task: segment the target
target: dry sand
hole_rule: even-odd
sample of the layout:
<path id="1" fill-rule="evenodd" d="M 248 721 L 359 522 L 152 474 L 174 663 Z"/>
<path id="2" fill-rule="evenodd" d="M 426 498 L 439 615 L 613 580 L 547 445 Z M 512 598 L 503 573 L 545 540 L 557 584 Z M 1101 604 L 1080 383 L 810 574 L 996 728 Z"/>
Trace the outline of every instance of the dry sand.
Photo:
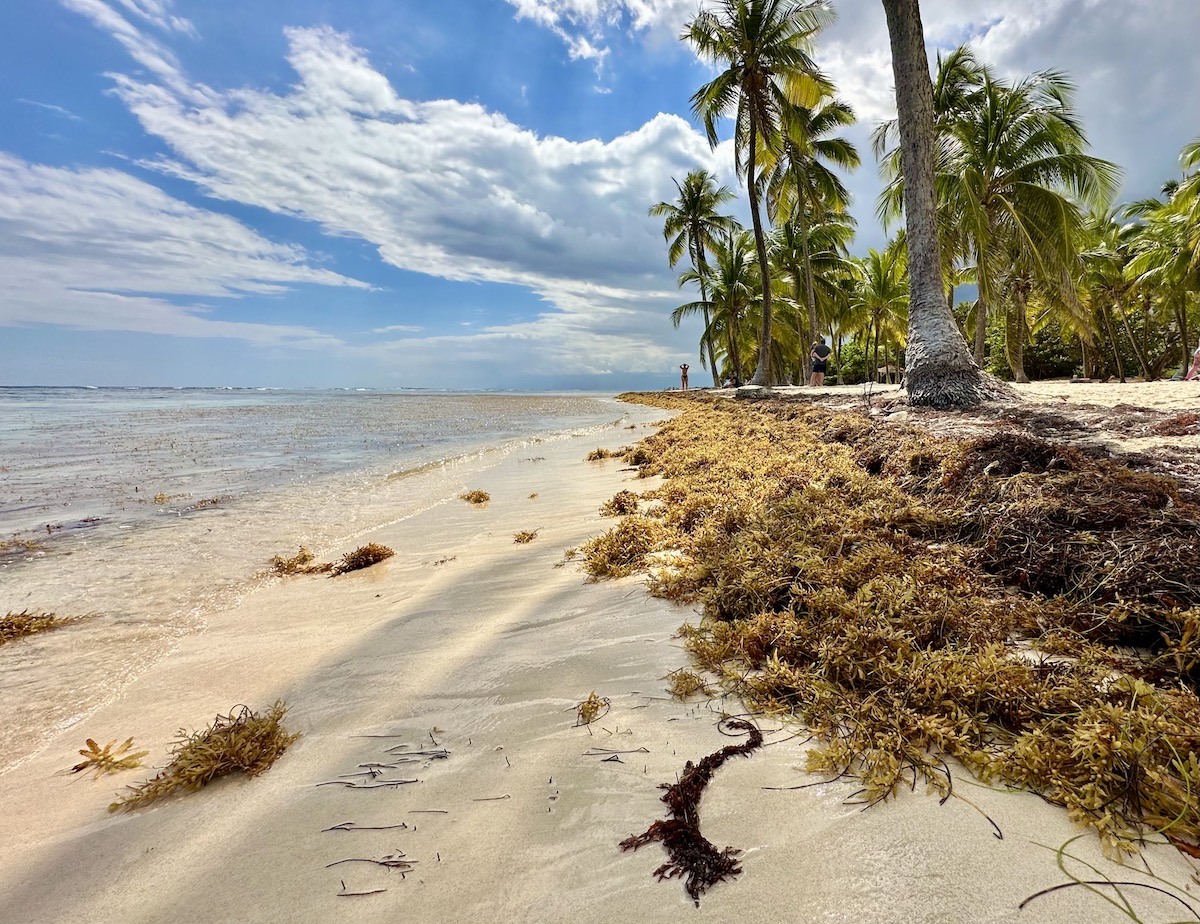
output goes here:
<path id="1" fill-rule="evenodd" d="M 606 528 L 597 506 L 622 487 L 642 489 L 617 462 L 585 463 L 596 436 L 538 447 L 540 462 L 513 457 L 470 484 L 494 498 L 482 511 L 456 501 L 361 538 L 395 547 L 398 555 L 373 569 L 336 578 L 295 577 L 267 587 L 217 618 L 135 682 L 120 698 L 52 742 L 41 754 L 0 778 L 0 922 L 195 922 L 655 922 L 717 920 L 812 922 L 1117 922 L 1131 919 L 1102 895 L 1075 886 L 1017 906 L 1036 891 L 1071 881 L 1056 865 L 1056 849 L 1074 837 L 1066 867 L 1081 878 L 1154 882 L 1144 868 L 1197 896 L 1194 863 L 1170 847 L 1154 847 L 1123 868 L 1102 860 L 1096 838 L 1070 825 L 1063 812 L 1032 795 L 986 788 L 958 772 L 955 797 L 942 804 L 921 790 L 864 811 L 847 782 L 824 784 L 803 773 L 803 740 L 767 721 L 768 747 L 719 769 L 701 804 L 704 834 L 715 844 L 743 849 L 743 875 L 713 888 L 696 909 L 678 881 L 659 883 L 651 874 L 666 858 L 659 844 L 622 854 L 616 843 L 665 816 L 658 785 L 731 740 L 719 734 L 717 718 L 737 703 L 670 701 L 661 678 L 686 662 L 673 630 L 693 613 L 647 596 L 637 580 L 589 585 L 576 566 L 555 567 L 565 550 Z M 64 774 L 87 736 L 102 742 L 133 735 L 160 766 L 177 727 L 198 727 L 237 702 L 263 707 L 281 697 L 290 705 L 289 725 L 304 735 L 276 765 L 256 780 L 230 779 L 141 812 L 111 815 L 105 809 L 123 785 L 145 778 L 139 770 L 97 780 Z M 388 776 L 420 779 L 419 783 L 367 791 L 317 785 L 387 758 L 386 747 L 435 748 L 450 757 L 419 760 Z M 1188 919 L 1183 906 L 1147 888 L 1128 888 L 1129 899 L 1144 922 Z M 577 727 L 575 706 L 592 691 L 611 700 L 611 710 L 590 727 Z M 327 865 L 348 858 L 380 858 L 401 852 L 416 865 L 407 875 L 359 862 Z M 341 822 L 408 827 L 383 831 L 322 831 Z M 598 442 L 611 449 L 645 432 L 614 430 Z M 528 546 L 513 543 L 514 532 L 542 527 Z M 343 881 L 348 891 L 387 890 L 368 896 L 338 897 Z"/>

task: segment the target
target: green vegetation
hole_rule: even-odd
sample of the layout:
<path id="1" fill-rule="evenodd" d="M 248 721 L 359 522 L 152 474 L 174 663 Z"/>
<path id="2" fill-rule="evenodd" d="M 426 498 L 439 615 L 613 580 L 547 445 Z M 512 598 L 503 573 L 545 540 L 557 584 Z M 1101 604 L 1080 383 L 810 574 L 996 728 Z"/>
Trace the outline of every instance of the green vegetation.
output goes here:
<path id="1" fill-rule="evenodd" d="M 880 381 L 908 365 L 907 337 L 922 337 L 921 369 L 907 368 L 913 403 L 958 404 L 1011 394 L 993 381 L 980 382 L 976 366 L 1012 380 L 1075 374 L 1093 379 L 1159 378 L 1187 368 L 1200 328 L 1200 137 L 1183 147 L 1180 179 L 1165 183 L 1162 197 L 1116 206 L 1120 167 L 1091 155 L 1068 75 L 1052 69 L 1004 80 L 966 45 L 939 56 L 932 91 L 933 121 L 921 129 L 935 155 L 921 184 L 935 194 L 937 213 L 922 224 L 921 300 L 910 305 L 910 243 L 906 232 L 864 257 L 851 257 L 854 231 L 841 174 L 860 165 L 857 150 L 839 134 L 856 120 L 818 65 L 817 39 L 832 15 L 824 4 L 784 0 L 721 0 L 691 20 L 683 37 L 718 73 L 690 98 L 713 146 L 722 120 L 730 119 L 738 174 L 744 181 L 753 227 L 747 232 L 725 213 L 733 193 L 702 170 L 675 181 L 678 197 L 652 205 L 650 215 L 662 219 L 670 266 L 688 258 L 678 282 L 700 296 L 677 307 L 670 317 L 676 325 L 691 314 L 701 317 L 700 359 L 718 384 L 807 382 L 810 345 L 820 333 L 833 346 L 829 383 Z M 898 220 L 906 198 L 897 120 L 875 127 L 874 151 L 889 182 L 877 207 L 885 226 Z M 928 65 L 896 28 L 920 20 L 915 0 L 886 0 L 899 72 L 925 74 Z M 956 287 L 974 285 L 979 297 L 954 305 Z"/>
<path id="2" fill-rule="evenodd" d="M 798 403 L 662 399 L 683 411 L 647 441 L 642 474 L 664 476 L 664 484 L 644 497 L 664 502 L 632 515 L 585 545 L 585 570 L 595 578 L 647 572 L 652 594 L 703 606 L 703 622 L 681 629 L 694 663 L 754 708 L 793 718 L 819 736 L 808 765 L 818 774 L 858 776 L 870 802 L 922 781 L 945 794 L 952 783 L 944 758 L 951 755 L 981 779 L 1031 789 L 1098 831 L 1108 851 L 1132 851 L 1146 828 L 1186 841 L 1200 840 L 1200 697 L 1200 582 L 1193 565 L 1200 555 L 1200 510 L 1167 478 L 1143 474 L 1016 432 L 959 441 Z"/>
<path id="3" fill-rule="evenodd" d="M 241 771 L 251 777 L 259 775 L 269 768 L 300 735 L 286 731 L 282 724 L 287 708 L 280 700 L 262 714 L 243 706 L 236 707 L 227 715 L 218 715 L 207 728 L 190 733 L 181 730 L 173 748 L 171 762 L 153 779 L 129 788 L 129 793 L 108 807 L 110 811 L 138 809 L 182 791 L 198 790 L 217 778 Z"/>

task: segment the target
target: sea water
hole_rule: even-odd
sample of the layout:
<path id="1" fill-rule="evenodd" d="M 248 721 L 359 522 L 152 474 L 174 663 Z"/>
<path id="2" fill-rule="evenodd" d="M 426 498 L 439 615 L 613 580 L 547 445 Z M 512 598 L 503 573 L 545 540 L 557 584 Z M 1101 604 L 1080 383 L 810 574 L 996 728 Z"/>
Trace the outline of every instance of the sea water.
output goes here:
<path id="1" fill-rule="evenodd" d="M 326 561 L 363 534 L 457 497 L 475 474 L 538 442 L 655 418 L 659 413 L 598 396 L 316 390 L 53 388 L 0 388 L 0 614 L 27 610 L 83 618 L 68 627 L 0 645 L 0 772 L 19 764 L 52 735 L 80 721 L 172 648 L 181 636 L 203 630 L 208 613 L 236 603 L 269 580 L 270 558 L 294 555 L 302 544 Z"/>

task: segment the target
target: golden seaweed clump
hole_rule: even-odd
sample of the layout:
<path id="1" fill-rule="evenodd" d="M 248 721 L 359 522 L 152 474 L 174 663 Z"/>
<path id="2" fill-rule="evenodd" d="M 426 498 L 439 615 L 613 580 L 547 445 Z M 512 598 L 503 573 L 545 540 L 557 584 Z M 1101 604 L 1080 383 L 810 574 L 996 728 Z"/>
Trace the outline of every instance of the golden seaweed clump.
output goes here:
<path id="1" fill-rule="evenodd" d="M 625 516 L 614 529 L 588 540 L 582 548 L 585 571 L 593 578 L 612 578 L 628 576 L 647 567 L 649 554 L 668 548 L 671 533 L 659 520 L 640 514 Z"/>
<path id="2" fill-rule="evenodd" d="M 42 613 L 25 610 L 20 612 L 9 612 L 0 619 L 0 645 L 22 637 L 44 631 L 55 629 L 74 621 L 70 618 L 60 617 L 52 613 Z"/>
<path id="3" fill-rule="evenodd" d="M 940 438 L 913 427 L 795 402 L 677 401 L 643 395 L 638 400 L 680 412 L 625 457 L 664 482 L 643 498 L 660 502 L 586 543 L 586 570 L 595 579 L 650 571 L 650 592 L 702 607 L 703 620 L 681 632 L 694 663 L 754 709 L 794 718 L 818 738 L 808 760 L 813 771 L 858 775 L 870 802 L 922 781 L 943 794 L 951 789 L 949 755 L 982 780 L 1034 790 L 1096 830 L 1109 854 L 1132 853 L 1147 829 L 1187 844 L 1200 842 L 1200 694 L 1200 509 L 1173 479 L 1136 471 L 1013 429 L 966 439 Z M 692 682 L 680 671 L 671 684 Z"/>
<path id="4" fill-rule="evenodd" d="M 476 489 L 465 492 L 459 496 L 460 499 L 472 505 L 479 507 L 487 505 L 491 498 L 488 492 Z"/>
<path id="5" fill-rule="evenodd" d="M 519 544 L 526 544 L 532 542 L 537 538 L 537 534 L 540 530 L 540 527 L 538 530 L 528 531 L 519 531 L 514 536 L 514 543 Z"/>
<path id="6" fill-rule="evenodd" d="M 295 556 L 289 557 L 277 555 L 272 558 L 271 565 L 271 570 L 275 573 L 283 575 L 321 573 L 331 571 L 334 567 L 333 563 L 312 564 L 316 556 L 302 545 Z"/>
<path id="7" fill-rule="evenodd" d="M 600 507 L 600 515 L 605 516 L 622 516 L 637 512 L 639 508 L 639 499 L 636 493 L 622 489 Z"/>
<path id="8" fill-rule="evenodd" d="M 599 697 L 593 690 L 587 699 L 581 702 L 577 706 L 578 725 L 589 725 L 608 712 L 611 704 L 607 697 Z"/>
<path id="9" fill-rule="evenodd" d="M 598 448 L 588 453 L 586 457 L 586 461 L 600 461 L 617 456 L 619 453 L 606 449 Z"/>
<path id="10" fill-rule="evenodd" d="M 689 697 L 698 694 L 709 696 L 713 691 L 705 680 L 696 672 L 686 668 L 681 668 L 668 674 L 664 677 L 668 682 L 668 690 L 673 698 L 680 700 L 685 700 Z"/>
<path id="11" fill-rule="evenodd" d="M 339 562 L 332 567 L 332 575 L 338 575 L 369 567 L 394 555 L 394 551 L 389 547 L 374 543 L 370 543 L 345 554 Z"/>
<path id="12" fill-rule="evenodd" d="M 115 773 L 129 769 L 135 769 L 141 766 L 141 760 L 148 755 L 149 751 L 141 751 L 129 753 L 134 744 L 131 736 L 113 750 L 117 743 L 115 739 L 109 742 L 102 748 L 91 738 L 86 740 L 87 747 L 78 751 L 85 759 L 71 768 L 72 773 L 91 771 L 97 776 Z"/>
<path id="13" fill-rule="evenodd" d="M 287 709 L 282 701 L 278 701 L 263 713 L 252 712 L 247 706 L 236 707 L 227 715 L 218 715 L 209 727 L 189 734 L 181 729 L 173 749 L 171 762 L 154 778 L 129 789 L 129 793 L 108 807 L 110 811 L 138 809 L 181 791 L 196 791 L 217 778 L 241 771 L 251 777 L 259 775 L 270 767 L 300 735 L 286 730 L 281 723 Z"/>

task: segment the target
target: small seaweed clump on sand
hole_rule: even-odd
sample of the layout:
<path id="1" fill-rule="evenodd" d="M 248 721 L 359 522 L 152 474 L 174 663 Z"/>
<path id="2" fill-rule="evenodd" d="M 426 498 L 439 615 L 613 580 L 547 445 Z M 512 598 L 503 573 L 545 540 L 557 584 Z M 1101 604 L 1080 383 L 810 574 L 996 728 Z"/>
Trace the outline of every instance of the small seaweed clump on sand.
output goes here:
<path id="1" fill-rule="evenodd" d="M 1065 807 L 1072 819 L 1097 829 L 1109 854 L 1133 852 L 1148 829 L 1182 842 L 1200 842 L 1200 543 L 1200 511 L 1173 482 L 1009 429 L 970 439 L 939 438 L 921 429 L 790 401 L 741 402 L 652 396 L 638 399 L 681 411 L 645 442 L 641 474 L 663 476 L 662 486 L 642 496 L 657 502 L 585 544 L 585 569 L 594 579 L 646 572 L 652 594 L 702 606 L 704 619 L 681 630 L 694 662 L 755 709 L 795 718 L 818 736 L 808 766 L 819 773 L 858 776 L 870 802 L 921 781 L 945 796 L 953 785 L 945 758 L 951 755 L 982 780 L 1021 786 Z"/>
<path id="2" fill-rule="evenodd" d="M 273 572 L 282 575 L 322 573 L 328 572 L 334 568 L 333 563 L 312 564 L 315 557 L 311 551 L 301 545 L 296 556 L 288 557 L 277 555 L 272 558 L 271 567 Z"/>
<path id="3" fill-rule="evenodd" d="M 621 490 L 601 506 L 599 511 L 602 516 L 621 516 L 637 512 L 639 508 L 639 499 L 637 494 L 627 490 Z"/>
<path id="4" fill-rule="evenodd" d="M 680 700 L 685 700 L 691 696 L 699 694 L 706 695 L 711 695 L 712 691 L 707 682 L 698 673 L 686 668 L 681 668 L 669 673 L 664 679 L 668 681 L 668 690 L 673 697 Z"/>
<path id="5" fill-rule="evenodd" d="M 343 555 L 341 560 L 332 567 L 332 575 L 336 576 L 349 572 L 366 568 L 391 557 L 396 553 L 390 548 L 380 544 L 370 543 Z"/>
<path id="6" fill-rule="evenodd" d="M 660 785 L 666 791 L 661 800 L 668 805 L 670 818 L 655 821 L 645 833 L 628 838 L 620 843 L 621 850 L 636 850 L 653 841 L 661 841 L 668 854 L 669 860 L 653 872 L 660 881 L 686 876 L 685 889 L 698 907 L 701 895 L 713 885 L 742 872 L 737 860 L 738 851 L 731 847 L 719 850 L 703 836 L 700 830 L 699 803 L 704 790 L 715 772 L 730 756 L 747 756 L 764 743 L 761 730 L 745 720 L 729 719 L 724 724 L 728 729 L 748 732 L 747 741 L 740 745 L 729 745 L 703 758 L 698 766 L 687 760 L 682 776 L 677 783 Z"/>
<path id="7" fill-rule="evenodd" d="M 465 492 L 459 496 L 460 499 L 472 505 L 480 507 L 487 505 L 491 498 L 488 492 L 476 489 Z"/>
<path id="8" fill-rule="evenodd" d="M 241 771 L 251 777 L 259 775 L 269 768 L 300 735 L 285 730 L 281 722 L 288 709 L 280 700 L 264 713 L 253 712 L 246 706 L 237 707 L 227 715 L 218 715 L 211 726 L 189 734 L 181 729 L 169 765 L 152 779 L 129 789 L 129 793 L 109 806 L 109 811 L 138 809 L 181 791 L 196 791 L 217 778 Z"/>
<path id="9" fill-rule="evenodd" d="M 600 461 L 618 456 L 620 453 L 610 450 L 601 448 L 597 448 L 589 453 L 586 457 L 586 461 Z"/>
<path id="10" fill-rule="evenodd" d="M 527 531 L 519 531 L 514 534 L 514 543 L 519 544 L 527 544 L 535 540 L 540 529 L 539 530 Z"/>
<path id="11" fill-rule="evenodd" d="M 20 612 L 9 612 L 0 618 L 0 645 L 28 635 L 55 629 L 74 621 L 72 618 L 60 617 L 52 613 L 42 613 L 25 610 Z"/>
<path id="12" fill-rule="evenodd" d="M 576 708 L 578 720 L 577 725 L 589 725 L 608 712 L 610 705 L 610 700 L 606 697 L 599 697 L 593 690 L 587 699 L 579 703 Z"/>
<path id="13" fill-rule="evenodd" d="M 130 752 L 133 746 L 133 738 L 129 737 L 113 751 L 116 740 L 110 741 L 102 749 L 92 738 L 86 739 L 87 747 L 78 751 L 85 759 L 71 768 L 71 772 L 76 773 L 87 771 L 92 771 L 98 776 L 115 773 L 129 769 L 135 769 L 141 766 L 141 760 L 148 755 L 149 751 Z"/>

